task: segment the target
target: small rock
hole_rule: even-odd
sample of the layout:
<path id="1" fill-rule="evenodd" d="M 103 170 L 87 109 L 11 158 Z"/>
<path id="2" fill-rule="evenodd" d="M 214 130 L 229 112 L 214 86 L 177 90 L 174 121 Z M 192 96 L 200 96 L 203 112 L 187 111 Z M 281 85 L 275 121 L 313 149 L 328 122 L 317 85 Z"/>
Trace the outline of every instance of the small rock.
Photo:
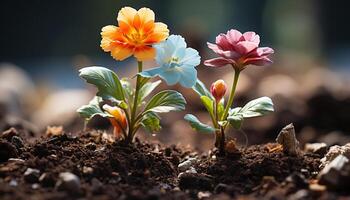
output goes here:
<path id="1" fill-rule="evenodd" d="M 309 143 L 305 144 L 305 146 L 304 151 L 310 153 L 318 154 L 320 155 L 324 155 L 326 153 L 327 149 L 327 144 L 325 143 Z"/>
<path id="2" fill-rule="evenodd" d="M 40 171 L 37 169 L 27 168 L 27 169 L 24 174 L 24 178 L 26 182 L 30 183 L 34 183 L 38 182 L 40 174 Z"/>
<path id="3" fill-rule="evenodd" d="M 24 148 L 24 143 L 22 139 L 23 138 L 21 138 L 17 136 L 13 136 L 11 139 L 11 143 L 18 149 L 22 148 L 23 146 Z"/>
<path id="4" fill-rule="evenodd" d="M 10 186 L 15 187 L 19 184 L 18 183 L 15 179 L 12 179 L 9 183 Z"/>
<path id="5" fill-rule="evenodd" d="M 92 151 L 96 150 L 96 144 L 91 142 L 87 144 L 86 143 L 85 147 L 90 150 L 94 150 Z"/>
<path id="6" fill-rule="evenodd" d="M 83 173 L 86 174 L 92 174 L 93 172 L 93 168 L 84 166 L 83 169 Z"/>
<path id="7" fill-rule="evenodd" d="M 10 140 L 13 136 L 17 136 L 19 135 L 17 129 L 16 129 L 12 127 L 12 128 L 9 129 L 3 132 L 2 131 L 1 138 L 6 138 L 4 139 Z"/>
<path id="8" fill-rule="evenodd" d="M 327 189 L 326 186 L 318 184 L 319 183 L 312 183 L 309 185 L 309 189 L 312 191 L 317 192 L 323 192 Z"/>
<path id="9" fill-rule="evenodd" d="M 330 147 L 329 150 L 325 156 L 320 160 L 321 162 L 320 168 L 323 168 L 333 160 L 339 155 L 343 155 L 350 159 L 350 143 L 347 144 L 343 146 L 341 146 L 335 145 Z"/>
<path id="10" fill-rule="evenodd" d="M 179 171 L 183 172 L 187 170 L 191 167 L 196 163 L 197 163 L 197 159 L 195 158 L 190 158 L 185 161 L 179 164 L 178 167 Z"/>
<path id="11" fill-rule="evenodd" d="M 31 188 L 35 190 L 41 187 L 40 186 L 40 185 L 36 183 L 32 184 Z"/>
<path id="12" fill-rule="evenodd" d="M 210 192 L 204 192 L 200 191 L 200 193 L 199 191 L 197 195 L 198 199 L 208 198 L 212 195 L 211 194 Z"/>
<path id="13" fill-rule="evenodd" d="M 68 192 L 72 194 L 75 194 L 80 193 L 80 181 L 79 177 L 72 173 L 68 172 L 64 172 L 59 174 L 59 179 L 56 184 L 56 188 L 59 190 L 63 190 Z"/>
<path id="14" fill-rule="evenodd" d="M 26 162 L 22 159 L 16 158 L 10 158 L 9 157 L 8 162 L 14 162 L 23 163 Z"/>
<path id="15" fill-rule="evenodd" d="M 194 167 L 190 167 L 189 169 L 184 172 L 189 173 L 193 173 L 193 174 L 197 173 L 196 169 Z"/>
<path id="16" fill-rule="evenodd" d="M 331 189 L 338 190 L 346 189 L 350 183 L 350 162 L 348 158 L 346 156 L 342 155 L 338 155 L 335 159 L 325 166 L 321 171 L 318 176 L 319 184 L 324 185 Z"/>
<path id="17" fill-rule="evenodd" d="M 286 126 L 281 130 L 276 139 L 276 142 L 282 145 L 283 146 L 283 150 L 286 154 L 294 156 L 299 154 L 299 143 L 297 139 L 296 138 L 295 132 L 293 124 L 290 124 Z"/>

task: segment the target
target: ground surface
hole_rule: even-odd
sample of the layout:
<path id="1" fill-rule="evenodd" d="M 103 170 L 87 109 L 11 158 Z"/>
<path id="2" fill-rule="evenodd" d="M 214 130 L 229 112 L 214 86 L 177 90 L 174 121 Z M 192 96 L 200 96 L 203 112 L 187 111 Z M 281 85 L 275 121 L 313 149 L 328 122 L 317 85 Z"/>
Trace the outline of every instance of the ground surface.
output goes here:
<path id="1" fill-rule="evenodd" d="M 310 154 L 303 154 L 299 156 L 288 156 L 280 151 L 271 151 L 276 144 L 255 145 L 242 149 L 237 153 L 227 155 L 223 157 L 216 156 L 214 152 L 200 154 L 173 146 L 169 147 L 163 147 L 157 144 L 150 144 L 136 140 L 133 145 L 128 145 L 121 142 L 114 142 L 105 134 L 93 131 L 80 133 L 75 136 L 65 134 L 58 136 L 48 136 L 40 138 L 33 142 L 29 142 L 29 136 L 22 131 L 13 129 L 1 134 L 0 143 L 0 199 L 23 199 L 30 200 L 53 199 L 161 199 L 237 199 L 243 197 L 250 199 L 260 198 L 273 199 L 295 199 L 334 198 L 339 197 L 333 193 L 313 191 L 309 189 L 309 184 L 318 172 L 319 160 L 322 155 Z M 196 161 L 191 164 L 191 169 L 182 170 L 177 166 L 190 158 Z M 77 176 L 69 181 L 59 176 L 64 172 L 69 172 Z"/>

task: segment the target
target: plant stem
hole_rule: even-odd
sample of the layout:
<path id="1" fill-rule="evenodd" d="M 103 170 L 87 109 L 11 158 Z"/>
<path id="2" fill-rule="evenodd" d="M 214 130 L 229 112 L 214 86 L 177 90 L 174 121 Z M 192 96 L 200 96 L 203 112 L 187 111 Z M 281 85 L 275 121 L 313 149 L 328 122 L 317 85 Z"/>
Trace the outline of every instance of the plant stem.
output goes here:
<path id="1" fill-rule="evenodd" d="M 127 143 L 131 143 L 133 139 L 133 133 L 137 130 L 133 130 L 137 127 L 135 127 L 135 119 L 137 110 L 138 102 L 138 98 L 140 87 L 141 76 L 139 75 L 137 75 L 136 86 L 134 100 L 132 109 L 131 113 L 131 117 L 129 131 L 126 140 Z M 138 73 L 142 72 L 143 64 L 141 61 L 138 61 Z"/>
<path id="2" fill-rule="evenodd" d="M 235 93 L 239 77 L 240 72 L 239 70 L 235 70 L 233 83 L 232 86 L 230 94 L 229 99 L 226 106 L 223 114 L 221 120 L 226 120 L 226 119 L 228 115 L 229 110 L 231 107 L 232 106 Z"/>
<path id="3" fill-rule="evenodd" d="M 235 93 L 239 77 L 240 71 L 241 70 L 235 70 L 233 83 L 231 89 L 230 95 L 223 114 L 222 113 L 221 121 L 223 121 L 227 119 L 228 113 L 233 103 Z M 220 126 L 220 133 L 218 130 L 216 134 L 217 135 L 217 139 L 215 143 L 218 147 L 219 151 L 219 155 L 224 155 L 225 153 L 225 130 L 227 126 Z"/>

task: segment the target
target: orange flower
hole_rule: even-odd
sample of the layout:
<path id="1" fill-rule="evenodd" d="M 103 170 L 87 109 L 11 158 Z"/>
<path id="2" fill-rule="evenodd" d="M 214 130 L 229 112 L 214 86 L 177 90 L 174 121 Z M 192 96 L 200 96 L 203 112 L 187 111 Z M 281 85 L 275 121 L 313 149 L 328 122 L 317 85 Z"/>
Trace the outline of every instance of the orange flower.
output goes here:
<path id="1" fill-rule="evenodd" d="M 101 45 L 100 45 L 105 52 L 111 52 L 112 57 L 117 60 L 123 60 L 133 55 L 140 61 L 149 60 L 155 58 L 155 49 L 151 45 L 158 43 L 165 40 L 169 36 L 169 31 L 166 24 L 158 22 L 154 22 L 155 18 L 155 14 L 151 9 L 147 8 L 142 8 L 138 10 L 138 11 L 130 7 L 124 7 L 119 11 L 117 19 L 119 27 L 111 25 L 103 27 L 101 32 L 102 38 Z"/>
<path id="2" fill-rule="evenodd" d="M 127 122 L 125 114 L 123 110 L 118 107 L 115 106 L 113 107 L 106 104 L 106 105 L 102 106 L 104 107 L 102 108 L 114 117 L 109 119 L 114 128 L 114 134 L 116 137 L 120 137 L 120 133 L 127 128 Z"/>

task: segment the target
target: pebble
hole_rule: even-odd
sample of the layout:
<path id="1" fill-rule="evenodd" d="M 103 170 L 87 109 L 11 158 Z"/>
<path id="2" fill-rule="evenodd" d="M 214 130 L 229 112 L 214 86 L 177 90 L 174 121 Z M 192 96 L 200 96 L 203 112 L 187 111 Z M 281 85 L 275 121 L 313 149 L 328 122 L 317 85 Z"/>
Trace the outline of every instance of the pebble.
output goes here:
<path id="1" fill-rule="evenodd" d="M 198 199 L 209 198 L 211 195 L 211 193 L 207 191 L 207 192 L 200 191 L 200 193 L 199 191 L 197 195 Z"/>
<path id="2" fill-rule="evenodd" d="M 56 187 L 58 190 L 62 190 L 72 193 L 70 194 L 75 194 L 80 191 L 80 181 L 79 177 L 72 173 L 68 172 L 64 172 L 59 174 L 59 179 L 56 183 Z"/>
<path id="3" fill-rule="evenodd" d="M 331 162 L 339 155 L 343 155 L 350 159 L 350 143 L 347 143 L 347 144 L 343 146 L 335 145 L 330 147 L 329 150 L 325 156 L 320 160 L 321 162 L 320 168 L 324 168 L 325 166 Z"/>
<path id="4" fill-rule="evenodd" d="M 197 163 L 197 159 L 195 158 L 191 158 L 187 159 L 187 160 L 183 162 L 178 165 L 178 168 L 180 172 L 183 172 L 189 169 L 196 163 Z"/>
<path id="5" fill-rule="evenodd" d="M 83 173 L 86 174 L 92 174 L 93 172 L 93 168 L 84 166 L 83 169 Z"/>
<path id="6" fill-rule="evenodd" d="M 297 139 L 296 140 L 295 130 L 293 124 L 290 124 L 286 126 L 281 130 L 276 139 L 276 142 L 282 145 L 283 147 L 283 151 L 287 154 L 293 156 L 298 155 L 300 150 L 299 149 L 299 143 Z"/>
<path id="7" fill-rule="evenodd" d="M 11 143 L 16 147 L 18 148 L 16 149 L 20 149 L 20 148 L 24 147 L 24 143 L 22 139 L 23 138 L 21 138 L 17 136 L 13 136 L 11 139 Z"/>
<path id="8" fill-rule="evenodd" d="M 327 188 L 340 190 L 342 189 L 346 189 L 347 187 L 350 183 L 350 163 L 349 158 L 343 155 L 338 155 L 335 159 L 325 166 L 321 171 L 318 176 L 319 184 L 328 186 L 327 187 Z"/>
<path id="9" fill-rule="evenodd" d="M 39 184 L 35 183 L 33 184 L 32 184 L 31 188 L 35 190 L 39 188 L 41 186 Z"/>
<path id="10" fill-rule="evenodd" d="M 24 173 L 24 178 L 26 182 L 30 183 L 34 183 L 38 182 L 40 174 L 40 171 L 37 169 L 27 168 L 27 169 Z"/>
<path id="11" fill-rule="evenodd" d="M 310 153 L 318 154 L 320 155 L 324 155 L 327 151 L 327 144 L 325 143 L 307 143 L 306 145 L 305 143 L 304 151 Z"/>
<path id="12" fill-rule="evenodd" d="M 9 129 L 1 133 L 1 138 L 5 138 L 9 140 L 10 139 L 14 136 L 18 136 L 19 135 L 17 130 L 16 129 L 12 127 L 12 128 Z"/>
<path id="13" fill-rule="evenodd" d="M 15 187 L 19 184 L 18 183 L 15 179 L 12 179 L 9 183 L 10 186 Z"/>
<path id="14" fill-rule="evenodd" d="M 9 157 L 8 162 L 14 162 L 23 163 L 26 162 L 22 159 L 16 158 L 10 158 Z"/>

